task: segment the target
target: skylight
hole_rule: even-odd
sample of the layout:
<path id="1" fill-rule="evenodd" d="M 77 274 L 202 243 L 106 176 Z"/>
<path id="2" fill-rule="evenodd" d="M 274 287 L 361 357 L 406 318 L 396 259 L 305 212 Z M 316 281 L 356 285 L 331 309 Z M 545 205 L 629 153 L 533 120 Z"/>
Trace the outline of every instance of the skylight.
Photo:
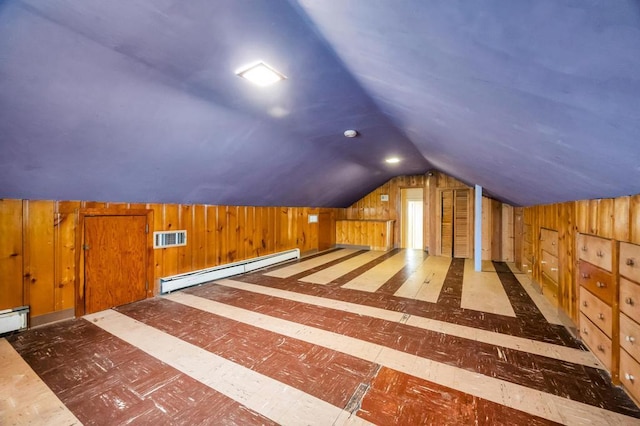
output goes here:
<path id="1" fill-rule="evenodd" d="M 279 81 L 286 79 L 286 76 L 276 70 L 263 62 L 258 62 L 242 69 L 235 74 L 261 87 L 269 86 Z"/>

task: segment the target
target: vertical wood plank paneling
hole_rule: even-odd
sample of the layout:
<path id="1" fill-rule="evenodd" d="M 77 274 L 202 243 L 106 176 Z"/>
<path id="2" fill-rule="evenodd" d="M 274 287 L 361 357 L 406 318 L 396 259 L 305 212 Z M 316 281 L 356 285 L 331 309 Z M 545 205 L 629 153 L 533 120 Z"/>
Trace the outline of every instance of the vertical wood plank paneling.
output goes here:
<path id="1" fill-rule="evenodd" d="M 599 231 L 598 227 L 599 221 L 598 215 L 599 211 L 599 200 L 595 199 L 589 201 L 589 209 L 588 216 L 589 214 L 588 225 L 589 233 L 594 235 L 598 235 Z"/>
<path id="2" fill-rule="evenodd" d="M 627 196 L 614 199 L 613 214 L 613 238 L 620 241 L 629 241 L 630 237 L 630 213 L 629 209 L 630 203 L 630 197 Z"/>
<path id="3" fill-rule="evenodd" d="M 25 285 L 28 289 L 31 316 L 34 317 L 55 311 L 54 270 L 55 266 L 54 257 L 54 211 L 55 203 L 51 201 L 25 201 L 27 207 L 23 210 L 25 214 L 25 251 L 27 255 L 25 271 Z"/>
<path id="4" fill-rule="evenodd" d="M 163 204 L 163 217 L 164 215 L 161 231 L 169 231 L 180 230 L 179 223 L 179 216 L 180 206 L 176 204 Z M 178 250 L 174 247 L 160 249 L 163 251 L 163 277 L 175 275 L 179 273 L 179 267 Z"/>
<path id="5" fill-rule="evenodd" d="M 153 249 L 154 275 L 154 288 L 159 289 L 159 278 L 164 276 L 163 266 L 164 264 L 164 249 Z M 147 204 L 146 208 L 154 211 L 153 224 L 152 228 L 150 232 L 160 231 L 164 230 L 164 206 L 161 204 Z"/>
<path id="6" fill-rule="evenodd" d="M 218 255 L 217 264 L 222 264 L 227 262 L 227 256 L 229 244 L 229 235 L 227 223 L 228 218 L 227 213 L 227 206 L 217 206 L 217 220 L 216 233 L 217 249 Z"/>
<path id="7" fill-rule="evenodd" d="M 491 260 L 492 252 L 492 225 L 493 223 L 491 214 L 492 212 L 491 205 L 492 207 L 491 199 L 483 196 L 482 203 L 482 260 Z"/>
<path id="8" fill-rule="evenodd" d="M 23 204 L 22 200 L 10 199 L 0 199 L 0 310 L 13 308 L 21 306 L 25 304 L 23 281 Z"/>
<path id="9" fill-rule="evenodd" d="M 629 205 L 630 213 L 630 242 L 636 244 L 640 244 L 640 193 L 631 197 L 630 198 L 630 207 Z"/>
<path id="10" fill-rule="evenodd" d="M 194 205 L 192 209 L 192 230 L 191 232 L 193 237 L 192 258 L 192 266 L 193 270 L 199 270 L 206 267 L 207 248 L 206 245 L 206 232 L 207 228 L 206 215 L 206 205 Z"/>
<path id="11" fill-rule="evenodd" d="M 501 254 L 501 258 L 500 260 L 508 262 L 515 262 L 515 257 L 514 243 L 515 239 L 514 234 L 515 229 L 514 220 L 514 209 L 512 206 L 505 204 L 501 204 L 502 212 L 501 211 L 502 227 Z"/>
<path id="12" fill-rule="evenodd" d="M 192 212 L 192 206 L 187 204 L 178 204 L 178 223 L 174 229 L 177 230 L 186 230 L 187 236 L 187 245 L 169 249 L 177 251 L 178 273 L 185 273 L 194 270 L 193 264 L 193 251 L 196 245 L 189 241 L 193 237 L 192 226 L 193 221 Z"/>
<path id="13" fill-rule="evenodd" d="M 228 245 L 227 250 L 225 257 L 224 263 L 230 263 L 238 260 L 238 206 L 227 206 L 227 221 L 226 219 Z"/>
<path id="14" fill-rule="evenodd" d="M 206 250 L 206 259 L 205 266 L 208 267 L 214 266 L 218 264 L 218 247 L 216 238 L 217 236 L 217 206 L 207 205 L 205 206 L 206 213 L 206 235 L 205 240 Z"/>
<path id="15" fill-rule="evenodd" d="M 54 305 L 56 311 L 73 308 L 75 305 L 76 269 L 75 271 L 76 259 L 76 241 L 77 219 L 78 210 L 80 207 L 80 202 L 76 201 L 63 201 L 56 204 L 56 215 L 54 223 L 54 249 L 55 277 L 54 281 L 55 289 L 55 300 Z"/>
<path id="16" fill-rule="evenodd" d="M 589 200 L 581 200 L 575 202 L 576 214 L 577 222 L 576 224 L 577 228 L 577 232 L 582 233 L 590 233 L 589 218 Z"/>
<path id="17" fill-rule="evenodd" d="M 613 238 L 613 220 L 614 216 L 613 212 L 614 204 L 614 200 L 610 198 L 599 200 L 598 205 L 598 210 L 597 219 L 598 223 L 597 227 L 598 231 L 598 235 L 604 238 Z"/>

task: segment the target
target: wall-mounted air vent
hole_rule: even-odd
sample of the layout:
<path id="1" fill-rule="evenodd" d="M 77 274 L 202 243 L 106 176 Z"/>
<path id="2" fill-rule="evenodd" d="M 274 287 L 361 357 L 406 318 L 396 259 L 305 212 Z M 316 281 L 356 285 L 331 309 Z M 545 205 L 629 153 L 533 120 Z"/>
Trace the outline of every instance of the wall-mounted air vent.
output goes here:
<path id="1" fill-rule="evenodd" d="M 187 235 L 186 230 L 181 230 L 177 231 L 164 231 L 154 232 L 154 248 L 162 248 L 180 246 L 185 246 L 187 243 Z"/>

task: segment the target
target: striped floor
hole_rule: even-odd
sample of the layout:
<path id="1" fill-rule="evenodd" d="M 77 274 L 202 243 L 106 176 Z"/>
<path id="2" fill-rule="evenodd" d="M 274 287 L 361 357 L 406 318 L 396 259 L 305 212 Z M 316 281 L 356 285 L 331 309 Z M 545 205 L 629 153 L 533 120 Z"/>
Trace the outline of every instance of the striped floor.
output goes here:
<path id="1" fill-rule="evenodd" d="M 557 314 L 522 275 L 504 263 L 484 263 L 482 272 L 474 272 L 470 260 L 429 257 L 418 251 L 394 250 L 385 253 L 337 249 L 263 271 L 211 283 L 0 339 L 0 424 L 283 424 L 287 425 L 416 424 L 640 424 L 640 411 L 621 389 L 612 385 L 609 376 L 595 358 L 566 330 Z"/>

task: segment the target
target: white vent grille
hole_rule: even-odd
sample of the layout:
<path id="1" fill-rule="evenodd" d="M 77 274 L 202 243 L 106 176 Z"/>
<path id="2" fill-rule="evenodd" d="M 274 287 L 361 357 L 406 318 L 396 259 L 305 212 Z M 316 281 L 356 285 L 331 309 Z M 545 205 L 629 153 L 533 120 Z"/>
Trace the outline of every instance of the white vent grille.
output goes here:
<path id="1" fill-rule="evenodd" d="M 162 248 L 180 246 L 185 246 L 187 243 L 187 235 L 186 230 L 181 230 L 177 231 L 166 231 L 154 232 L 154 248 Z"/>

